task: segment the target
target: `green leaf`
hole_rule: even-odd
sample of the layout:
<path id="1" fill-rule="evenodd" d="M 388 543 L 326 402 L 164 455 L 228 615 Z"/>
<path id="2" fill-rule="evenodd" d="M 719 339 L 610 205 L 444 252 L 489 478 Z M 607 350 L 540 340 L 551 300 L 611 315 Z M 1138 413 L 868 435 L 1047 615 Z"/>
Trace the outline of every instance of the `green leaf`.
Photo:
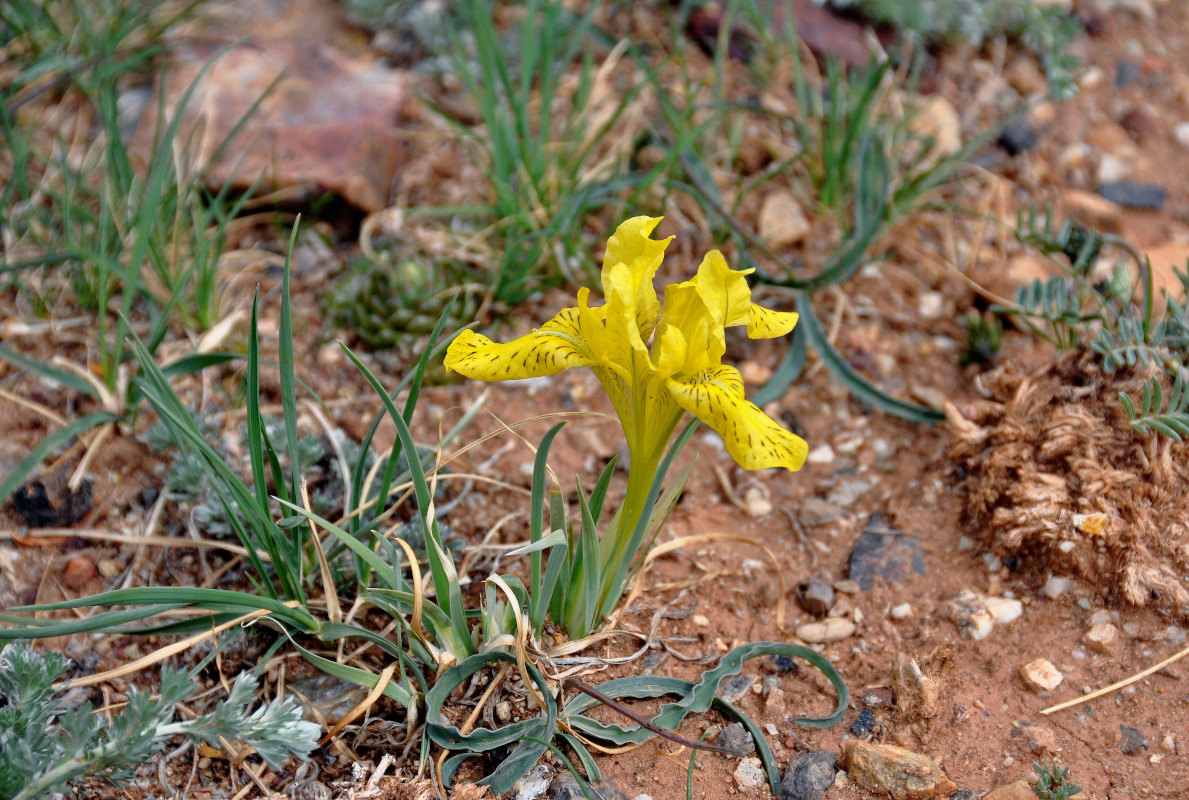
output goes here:
<path id="1" fill-rule="evenodd" d="M 547 747 L 540 742 L 550 742 L 555 735 L 557 720 L 556 702 L 542 674 L 531 662 L 526 662 L 529 676 L 542 695 L 546 705 L 544 716 L 521 720 L 504 725 L 495 730 L 479 727 L 466 735 L 443 717 L 442 708 L 446 700 L 476 672 L 497 660 L 516 664 L 515 656 L 503 652 L 493 651 L 472 656 L 441 674 L 426 698 L 426 734 L 433 743 L 448 750 L 459 750 L 471 753 L 480 753 L 514 743 L 519 743 L 493 772 L 477 783 L 491 787 L 493 794 L 501 795 L 509 791 L 517 780 L 540 759 Z"/>
<path id="2" fill-rule="evenodd" d="M 0 482 L 0 502 L 6 500 L 27 478 L 38 465 L 43 461 L 58 447 L 68 442 L 80 433 L 108 422 L 117 422 L 121 418 L 108 412 L 95 412 L 70 422 L 41 440 Z"/>
<path id="3" fill-rule="evenodd" d="M 813 347 L 831 374 L 846 386 L 853 395 L 879 410 L 910 421 L 931 424 L 944 419 L 944 413 L 939 410 L 907 402 L 893 397 L 872 384 L 856 372 L 829 342 L 813 310 L 809 295 L 800 291 L 797 296 L 797 309 L 800 315 L 798 324 L 805 333 L 809 345 Z"/>

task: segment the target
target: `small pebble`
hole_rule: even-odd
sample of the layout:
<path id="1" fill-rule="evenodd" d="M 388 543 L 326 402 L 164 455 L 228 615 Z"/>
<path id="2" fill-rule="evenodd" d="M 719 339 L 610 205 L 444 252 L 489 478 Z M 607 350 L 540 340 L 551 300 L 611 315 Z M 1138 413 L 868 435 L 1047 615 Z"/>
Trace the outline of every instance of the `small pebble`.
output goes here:
<path id="1" fill-rule="evenodd" d="M 1174 136 L 1177 142 L 1182 146 L 1189 147 L 1189 122 L 1185 122 L 1177 125 L 1174 132 Z"/>
<path id="2" fill-rule="evenodd" d="M 833 617 L 821 622 L 810 623 L 799 626 L 796 630 L 796 635 L 804 641 L 811 643 L 825 643 L 839 641 L 847 638 L 854 634 L 856 626 L 852 621 L 844 617 Z"/>
<path id="3" fill-rule="evenodd" d="M 710 625 L 710 621 L 705 615 L 696 614 L 691 616 L 691 622 L 695 625 L 701 627 L 706 627 Z"/>
<path id="4" fill-rule="evenodd" d="M 87 556 L 79 555 L 70 559 L 65 566 L 62 579 L 64 585 L 71 589 L 79 589 L 97 575 L 98 571 L 93 560 Z"/>
<path id="5" fill-rule="evenodd" d="M 1096 652 L 1103 654 L 1108 654 L 1116 650 L 1120 642 L 1119 631 L 1112 623 L 1102 623 L 1090 627 L 1084 638 L 1087 647 Z"/>
<path id="6" fill-rule="evenodd" d="M 1037 659 L 1020 667 L 1019 674 L 1023 682 L 1034 692 L 1051 692 L 1057 688 L 1063 680 L 1063 676 L 1054 665 L 1045 659 Z"/>
<path id="7" fill-rule="evenodd" d="M 1028 119 L 1021 117 L 1007 124 L 1000 133 L 997 142 L 1011 157 L 1030 150 L 1035 147 L 1038 141 L 1038 135 L 1036 130 Z"/>
<path id="8" fill-rule="evenodd" d="M 864 738 L 873 732 L 879 725 L 878 720 L 870 709 L 863 709 L 853 722 L 850 729 L 853 735 L 860 738 Z"/>
<path id="9" fill-rule="evenodd" d="M 1023 615 L 1023 605 L 1021 601 L 1013 598 L 999 597 L 990 597 L 985 599 L 985 606 L 993 621 L 1000 624 L 1008 624 Z"/>
<path id="10" fill-rule="evenodd" d="M 1147 739 L 1143 734 L 1134 728 L 1124 725 L 1120 725 L 1120 750 L 1125 755 L 1134 755 L 1139 753 L 1143 750 L 1147 750 L 1149 746 Z"/>
<path id="11" fill-rule="evenodd" d="M 1158 210 L 1163 207 L 1167 199 L 1167 190 L 1163 187 L 1155 184 L 1132 181 L 1119 181 L 1115 182 L 1103 182 L 1098 189 L 1099 196 L 1125 207 L 1150 210 Z"/>
<path id="12" fill-rule="evenodd" d="M 719 734 L 715 743 L 719 746 L 742 755 L 746 755 L 755 751 L 755 742 L 750 733 L 739 723 L 731 723 Z"/>
<path id="13" fill-rule="evenodd" d="M 835 455 L 833 450 L 829 444 L 824 444 L 810 451 L 806 459 L 808 463 L 818 465 L 827 465 L 833 463 Z"/>
<path id="14" fill-rule="evenodd" d="M 720 685 L 717 694 L 725 701 L 733 704 L 740 701 L 752 687 L 752 679 L 746 675 L 737 675 L 723 681 Z"/>
<path id="15" fill-rule="evenodd" d="M 746 760 L 742 760 L 733 775 L 734 782 L 742 789 L 747 790 L 753 790 L 762 787 L 766 782 L 764 771 L 759 767 Z"/>
<path id="16" fill-rule="evenodd" d="M 1072 580 L 1068 578 L 1054 575 L 1050 575 L 1041 591 L 1042 594 L 1050 599 L 1056 599 L 1071 588 L 1073 584 Z"/>
<path id="17" fill-rule="evenodd" d="M 816 616 L 824 616 L 835 603 L 835 591 L 830 584 L 818 577 L 813 577 L 798 585 L 796 594 L 799 603 L 807 612 Z"/>
<path id="18" fill-rule="evenodd" d="M 921 318 L 927 320 L 932 320 L 939 319 L 944 313 L 944 307 L 945 297 L 941 292 L 931 291 L 922 294 L 918 299 L 918 313 Z"/>
<path id="19" fill-rule="evenodd" d="M 902 620 L 911 618 L 913 611 L 911 604 L 907 603 L 902 603 L 893 607 L 890 611 L 891 617 L 896 620 Z"/>

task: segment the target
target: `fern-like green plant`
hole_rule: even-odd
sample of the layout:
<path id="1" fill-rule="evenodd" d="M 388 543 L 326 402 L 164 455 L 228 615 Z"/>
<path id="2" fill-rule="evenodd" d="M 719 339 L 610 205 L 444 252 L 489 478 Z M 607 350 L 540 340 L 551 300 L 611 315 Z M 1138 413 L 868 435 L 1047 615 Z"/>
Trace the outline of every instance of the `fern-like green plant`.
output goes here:
<path id="1" fill-rule="evenodd" d="M 1014 309 L 998 305 L 992 306 L 992 311 L 998 313 L 1010 313 L 1037 335 L 1049 341 L 1060 349 L 1072 349 L 1078 345 L 1082 328 L 1087 324 L 1101 320 L 1101 313 L 1085 308 L 1083 296 L 1075 282 L 1059 276 L 1043 281 L 1038 279 L 1017 289 Z"/>
<path id="2" fill-rule="evenodd" d="M 1141 389 L 1140 406 L 1136 407 L 1134 400 L 1125 392 L 1120 392 L 1119 397 L 1132 427 L 1143 434 L 1155 431 L 1178 441 L 1189 435 L 1189 370 L 1179 365 L 1175 370 L 1175 375 L 1170 393 L 1165 396 L 1159 376 L 1154 376 L 1145 381 Z"/>
<path id="3" fill-rule="evenodd" d="M 1055 228 L 1051 208 L 1040 214 L 1034 205 L 1017 216 L 1016 239 L 1049 257 L 1062 256 L 1069 262 L 1053 259 L 1064 267 L 1067 274 L 1019 287 L 1013 304 L 992 306 L 993 313 L 1014 318 L 1023 326 L 1062 349 L 1086 346 L 1100 358 L 1103 371 L 1109 375 L 1125 368 L 1141 368 L 1156 373 L 1146 376 L 1138 400 L 1122 391 L 1118 398 L 1134 430 L 1142 434 L 1158 433 L 1179 441 L 1189 435 L 1189 378 L 1185 366 L 1189 361 L 1189 300 L 1177 300 L 1177 292 L 1165 291 L 1163 310 L 1158 307 L 1151 263 L 1125 240 L 1066 222 Z M 1107 280 L 1091 282 L 1091 270 L 1107 245 L 1122 250 L 1134 264 L 1118 263 Z M 1176 270 L 1181 296 L 1189 295 L 1189 270 Z"/>

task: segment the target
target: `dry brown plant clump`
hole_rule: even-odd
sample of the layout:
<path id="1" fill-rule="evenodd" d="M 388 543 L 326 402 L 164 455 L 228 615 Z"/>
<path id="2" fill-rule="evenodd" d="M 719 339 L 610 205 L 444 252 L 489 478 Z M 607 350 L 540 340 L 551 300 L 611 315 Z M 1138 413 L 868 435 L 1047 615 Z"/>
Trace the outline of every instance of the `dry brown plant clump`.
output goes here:
<path id="1" fill-rule="evenodd" d="M 1037 572 L 1077 576 L 1102 590 L 1111 600 L 1151 606 L 1178 617 L 1189 617 L 1189 443 L 1134 431 L 1117 399 L 1120 390 L 1136 396 L 1142 376 L 1132 373 L 1105 374 L 1089 351 L 1063 353 L 1043 368 L 1030 373 L 1018 364 L 1007 364 L 980 376 L 975 383 L 986 399 L 963 409 L 947 408 L 948 426 L 954 437 L 949 456 L 965 470 L 960 487 L 968 524 L 997 554 L 1021 557 Z"/>

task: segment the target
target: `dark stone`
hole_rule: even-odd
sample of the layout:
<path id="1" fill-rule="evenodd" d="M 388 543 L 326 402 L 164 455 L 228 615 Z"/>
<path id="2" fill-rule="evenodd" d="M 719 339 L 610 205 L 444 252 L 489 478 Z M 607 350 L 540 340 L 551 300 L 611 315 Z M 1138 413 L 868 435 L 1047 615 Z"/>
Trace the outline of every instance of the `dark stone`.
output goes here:
<path id="1" fill-rule="evenodd" d="M 722 730 L 717 739 L 716 745 L 743 755 L 755 752 L 755 743 L 751 734 L 739 723 L 731 723 Z"/>
<path id="2" fill-rule="evenodd" d="M 798 754 L 790 763 L 783 777 L 780 792 L 780 800 L 819 800 L 835 781 L 836 767 L 836 754 L 831 751 L 817 751 Z"/>
<path id="3" fill-rule="evenodd" d="M 926 575 L 923 557 L 923 550 L 917 539 L 899 532 L 886 522 L 886 516 L 883 512 L 877 511 L 872 514 L 864 531 L 856 540 L 850 556 L 848 578 L 857 582 L 865 592 L 873 588 L 875 578 L 879 577 L 888 582 L 903 580 L 912 572 L 922 576 Z"/>
<path id="4" fill-rule="evenodd" d="M 92 509 L 92 482 L 88 479 L 84 479 L 76 490 L 71 490 L 64 480 L 54 491 L 40 480 L 33 480 L 19 487 L 12 496 L 13 505 L 27 525 L 32 527 L 69 526 L 86 515 Z"/>
<path id="5" fill-rule="evenodd" d="M 880 726 L 877 719 L 870 709 L 863 709 L 853 722 L 850 729 L 853 735 L 859 738 L 865 738 L 874 733 Z"/>
<path id="6" fill-rule="evenodd" d="M 1150 137 L 1155 130 L 1155 120 L 1142 108 L 1137 108 L 1131 110 L 1120 119 L 1120 125 L 1136 142 L 1142 142 Z"/>
<path id="7" fill-rule="evenodd" d="M 1140 66 L 1134 62 L 1123 60 L 1117 64 L 1116 78 L 1115 82 L 1116 88 L 1123 88 L 1135 81 L 1138 77 L 1140 73 Z"/>
<path id="8" fill-rule="evenodd" d="M 963 789 L 950 796 L 949 800 L 977 800 L 979 796 L 975 791 L 968 789 Z"/>
<path id="9" fill-rule="evenodd" d="M 1101 184 L 1098 189 L 1098 194 L 1103 197 L 1124 207 L 1151 210 L 1160 210 L 1167 200 L 1167 192 L 1165 188 L 1156 184 L 1131 181 L 1120 181 Z"/>
<path id="10" fill-rule="evenodd" d="M 142 489 L 139 493 L 139 501 L 143 507 L 150 508 L 155 504 L 160 495 L 160 490 L 156 487 L 150 486 Z"/>
<path id="11" fill-rule="evenodd" d="M 735 704 L 740 700 L 751 690 L 752 680 L 748 675 L 736 675 L 726 680 L 720 684 L 717 693 L 719 697 L 729 703 Z"/>
<path id="12" fill-rule="evenodd" d="M 884 709 L 889 709 L 893 708 L 895 703 L 894 692 L 889 686 L 874 686 L 863 689 L 859 696 L 859 700 L 860 704 L 867 708 Z"/>
<path id="13" fill-rule="evenodd" d="M 771 662 L 774 670 L 780 674 L 794 674 L 799 670 L 799 666 L 793 657 L 785 655 L 778 655 L 773 657 Z"/>
<path id="14" fill-rule="evenodd" d="M 819 617 L 824 616 L 834 604 L 835 593 L 831 584 L 818 577 L 814 577 L 799 584 L 796 591 L 798 601 L 802 608 L 809 613 Z"/>
<path id="15" fill-rule="evenodd" d="M 1122 753 L 1126 755 L 1135 755 L 1149 748 L 1149 743 L 1145 736 L 1136 729 L 1125 725 L 1120 725 L 1120 748 Z"/>
<path id="16" fill-rule="evenodd" d="M 546 795 L 551 800 L 586 800 L 586 796 L 578 782 L 568 770 L 563 770 L 551 783 Z M 587 784 L 587 789 L 594 800 L 629 800 L 628 796 L 611 781 L 605 780 Z"/>
<path id="17" fill-rule="evenodd" d="M 1038 132 L 1026 118 L 1020 117 L 1007 124 L 1000 133 L 997 142 L 1009 155 L 1014 156 L 1033 149 L 1038 141 Z"/>

